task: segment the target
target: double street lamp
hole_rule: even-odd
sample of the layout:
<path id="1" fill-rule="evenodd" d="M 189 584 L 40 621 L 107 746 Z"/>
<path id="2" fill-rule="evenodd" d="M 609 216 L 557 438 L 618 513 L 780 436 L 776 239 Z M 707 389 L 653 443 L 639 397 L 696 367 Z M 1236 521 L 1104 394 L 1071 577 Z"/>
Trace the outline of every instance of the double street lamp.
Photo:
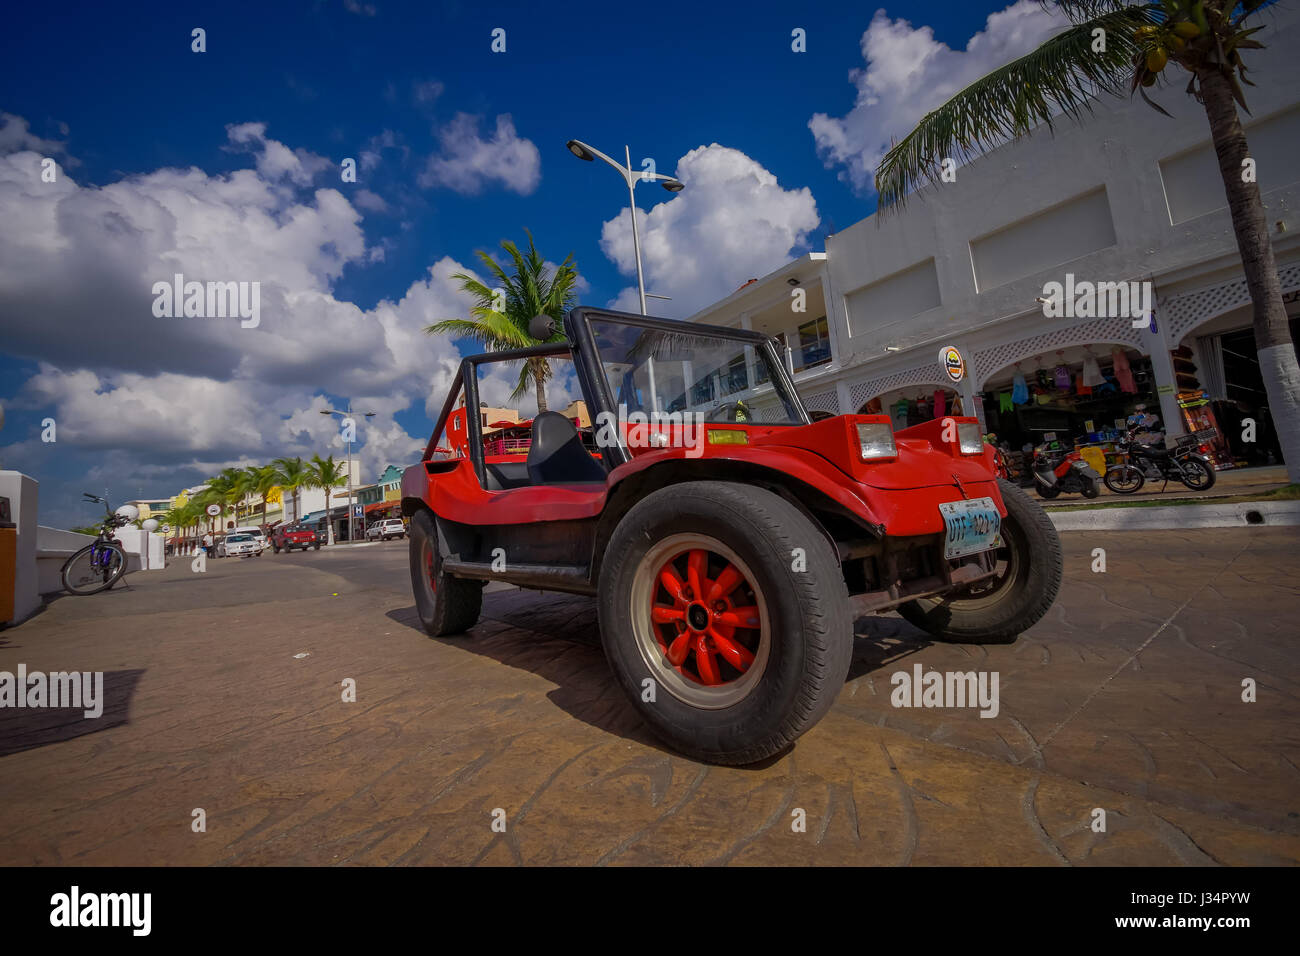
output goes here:
<path id="1" fill-rule="evenodd" d="M 349 430 L 345 432 L 347 436 L 347 478 L 348 500 L 347 510 L 348 524 L 348 541 L 355 541 L 352 469 L 352 457 L 351 457 L 353 430 Z M 324 489 L 326 501 L 326 520 L 328 531 L 328 539 L 327 544 L 333 545 L 333 524 L 330 515 L 330 489 Z M 351 406 L 350 398 L 346 411 L 327 409 L 321 410 L 322 415 L 341 415 L 346 421 L 354 416 Z M 372 412 L 358 413 L 367 418 L 374 417 L 376 413 Z"/>
<path id="2" fill-rule="evenodd" d="M 565 145 L 577 158 L 589 162 L 598 157 L 619 172 L 628 187 L 641 315 L 647 315 L 646 299 L 648 295 L 655 298 L 669 298 L 645 292 L 634 194 L 634 188 L 637 181 L 659 181 L 665 190 L 673 193 L 680 192 L 685 185 L 673 177 L 646 171 L 634 172 L 631 168 L 629 147 L 625 145 L 626 165 L 621 164 L 602 152 L 578 140 L 569 140 Z"/>

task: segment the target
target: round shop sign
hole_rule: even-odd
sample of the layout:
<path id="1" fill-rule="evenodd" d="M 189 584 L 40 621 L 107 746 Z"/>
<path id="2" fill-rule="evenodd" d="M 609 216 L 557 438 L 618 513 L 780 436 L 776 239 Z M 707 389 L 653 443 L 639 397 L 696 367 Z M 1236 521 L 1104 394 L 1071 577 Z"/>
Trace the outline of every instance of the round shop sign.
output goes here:
<path id="1" fill-rule="evenodd" d="M 218 516 L 221 512 L 220 506 L 216 504 L 209 504 L 205 510 L 208 515 L 213 517 Z"/>
<path id="2" fill-rule="evenodd" d="M 953 383 L 959 383 L 964 379 L 966 372 L 966 364 L 964 358 L 955 346 L 948 345 L 941 348 L 939 355 L 939 363 L 947 376 Z"/>

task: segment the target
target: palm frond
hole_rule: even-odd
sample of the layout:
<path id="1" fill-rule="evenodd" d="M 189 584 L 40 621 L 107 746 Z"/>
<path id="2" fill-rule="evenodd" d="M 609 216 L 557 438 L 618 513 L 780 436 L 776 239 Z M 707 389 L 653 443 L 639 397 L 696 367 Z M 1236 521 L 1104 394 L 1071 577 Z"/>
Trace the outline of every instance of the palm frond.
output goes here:
<path id="1" fill-rule="evenodd" d="M 1157 22 L 1157 7 L 1145 5 L 1126 5 L 1081 22 L 1052 37 L 1031 52 L 984 76 L 926 115 L 908 135 L 892 147 L 876 169 L 875 184 L 882 210 L 901 204 L 917 187 L 937 180 L 943 159 L 965 160 L 989 150 L 1042 124 L 1050 130 L 1062 115 L 1076 121 L 1092 109 L 1091 98 L 1099 92 L 1121 95 L 1127 86 L 1139 48 L 1133 34 L 1136 28 Z M 1103 30 L 1105 51 L 1094 51 L 1094 30 Z"/>
<path id="2" fill-rule="evenodd" d="M 1058 10 L 1075 23 L 1082 23 L 1122 9 L 1139 6 L 1125 0 L 1038 0 L 1039 6 L 1048 11 Z"/>
<path id="3" fill-rule="evenodd" d="M 524 347 L 533 344 L 533 340 L 505 315 L 486 309 L 475 308 L 470 311 L 478 316 L 473 319 L 445 319 L 426 327 L 425 332 L 431 334 L 449 334 L 472 339 L 492 351 Z"/>

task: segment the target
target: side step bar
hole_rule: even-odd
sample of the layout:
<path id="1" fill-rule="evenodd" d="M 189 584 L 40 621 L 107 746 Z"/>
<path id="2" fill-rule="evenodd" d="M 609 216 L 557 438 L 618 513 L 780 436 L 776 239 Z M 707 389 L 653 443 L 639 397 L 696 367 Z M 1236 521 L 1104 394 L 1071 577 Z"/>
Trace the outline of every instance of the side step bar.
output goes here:
<path id="1" fill-rule="evenodd" d="M 442 566 L 445 571 L 455 577 L 463 579 L 504 582 L 527 588 L 542 590 L 552 590 L 578 594 L 595 595 L 596 589 L 591 585 L 589 567 L 583 566 L 529 564 L 509 564 L 505 570 L 494 570 L 491 563 L 467 561 L 452 557 L 443 558 Z"/>

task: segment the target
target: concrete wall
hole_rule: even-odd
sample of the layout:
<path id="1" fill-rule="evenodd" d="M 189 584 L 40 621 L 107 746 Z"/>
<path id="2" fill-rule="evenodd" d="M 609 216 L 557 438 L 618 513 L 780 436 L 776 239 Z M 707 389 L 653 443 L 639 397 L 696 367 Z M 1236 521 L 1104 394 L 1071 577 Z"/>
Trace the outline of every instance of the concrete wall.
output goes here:
<path id="1" fill-rule="evenodd" d="M 63 565 L 70 556 L 94 540 L 93 536 L 39 525 L 36 530 L 36 570 L 39 594 L 43 595 L 58 592 L 63 589 L 61 574 Z M 127 570 L 131 569 L 130 558 Z"/>

